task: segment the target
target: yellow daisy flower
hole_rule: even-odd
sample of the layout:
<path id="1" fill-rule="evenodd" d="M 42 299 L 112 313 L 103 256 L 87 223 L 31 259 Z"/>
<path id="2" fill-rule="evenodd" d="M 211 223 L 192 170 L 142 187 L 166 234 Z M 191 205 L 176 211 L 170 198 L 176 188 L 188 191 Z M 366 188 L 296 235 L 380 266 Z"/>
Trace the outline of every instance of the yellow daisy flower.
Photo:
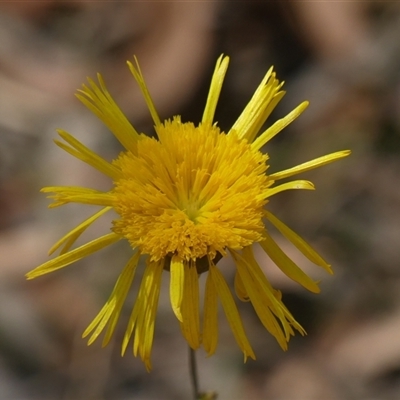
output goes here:
<path id="1" fill-rule="evenodd" d="M 279 180 L 316 168 L 347 156 L 350 151 L 339 151 L 273 174 L 267 174 L 269 156 L 260 152 L 263 146 L 304 111 L 309 102 L 304 102 L 287 115 L 259 134 L 261 127 L 285 93 L 271 68 L 267 73 L 248 104 L 228 133 L 222 132 L 213 120 L 229 59 L 222 56 L 217 61 L 201 123 L 197 126 L 176 116 L 163 122 L 159 118 L 137 61 L 128 65 L 143 94 L 155 126 L 157 139 L 138 133 L 125 116 L 106 89 L 102 77 L 98 75 L 98 84 L 91 80 L 76 96 L 109 128 L 125 149 L 116 160 L 108 162 L 65 131 L 57 131 L 63 141 L 55 140 L 59 147 L 108 176 L 114 185 L 108 192 L 81 187 L 47 187 L 43 189 L 55 201 L 49 207 L 55 207 L 70 203 L 79 203 L 103 207 L 63 237 L 50 249 L 50 254 L 61 247 L 60 255 L 26 274 L 29 279 L 60 269 L 120 240 L 127 240 L 133 250 L 133 254 L 122 271 L 107 302 L 83 334 L 92 343 L 105 328 L 103 345 L 108 343 L 114 331 L 141 257 L 145 258 L 146 267 L 128 323 L 122 345 L 123 355 L 133 335 L 133 353 L 140 356 L 149 370 L 156 314 L 163 271 L 169 272 L 171 307 L 192 350 L 203 346 L 209 356 L 215 352 L 218 339 L 217 308 L 220 301 L 235 338 L 246 359 L 256 357 L 247 337 L 231 291 L 216 264 L 223 257 L 231 256 L 236 266 L 234 285 L 239 300 L 251 302 L 261 322 L 284 349 L 295 330 L 304 335 L 303 329 L 281 301 L 281 293 L 273 288 L 254 258 L 252 245 L 258 242 L 267 254 L 286 275 L 312 292 L 319 292 L 318 284 L 305 274 L 279 247 L 270 235 L 265 224 L 268 220 L 311 261 L 331 273 L 330 267 L 305 241 L 265 208 L 270 197 L 288 189 L 315 189 L 310 181 L 296 180 L 276 185 Z M 119 216 L 113 222 L 111 232 L 77 248 L 71 250 L 72 245 L 89 226 L 111 209 Z M 198 275 L 208 271 L 201 325 Z"/>

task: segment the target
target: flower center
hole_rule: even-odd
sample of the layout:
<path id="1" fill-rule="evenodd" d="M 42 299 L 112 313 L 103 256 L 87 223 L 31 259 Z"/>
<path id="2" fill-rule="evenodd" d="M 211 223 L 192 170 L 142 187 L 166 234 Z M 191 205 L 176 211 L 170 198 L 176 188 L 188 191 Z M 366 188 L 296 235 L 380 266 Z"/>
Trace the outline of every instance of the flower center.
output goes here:
<path id="1" fill-rule="evenodd" d="M 212 259 L 219 253 L 226 255 L 226 248 L 239 249 L 261 240 L 264 227 L 262 219 L 265 200 L 263 194 L 270 183 L 266 174 L 268 156 L 251 149 L 247 141 L 239 139 L 233 131 L 228 136 L 215 126 L 200 125 L 196 127 L 191 123 L 182 123 L 178 116 L 171 121 L 167 121 L 156 128 L 159 140 L 142 135 L 137 147 L 137 154 L 123 152 L 114 163 L 121 170 L 123 177 L 115 182 L 115 209 L 121 218 L 114 221 L 114 231 L 127 239 L 134 248 L 139 247 L 142 254 L 149 254 L 152 260 L 156 260 L 176 254 L 184 260 L 194 260 L 209 255 Z"/>

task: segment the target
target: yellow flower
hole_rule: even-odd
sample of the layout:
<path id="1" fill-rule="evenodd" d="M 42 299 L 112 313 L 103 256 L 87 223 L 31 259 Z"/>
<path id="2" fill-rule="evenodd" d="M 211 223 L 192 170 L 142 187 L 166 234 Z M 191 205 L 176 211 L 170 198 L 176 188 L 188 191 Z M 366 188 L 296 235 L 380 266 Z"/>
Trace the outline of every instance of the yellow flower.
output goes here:
<path id="1" fill-rule="evenodd" d="M 106 192 L 80 187 L 45 187 L 42 192 L 52 192 L 53 207 L 74 203 L 102 206 L 99 211 L 68 233 L 52 247 L 50 254 L 61 247 L 60 255 L 29 272 L 26 276 L 31 279 L 64 267 L 120 240 L 127 240 L 134 252 L 122 271 L 107 302 L 82 336 L 90 336 L 90 345 L 106 327 L 103 344 L 108 343 L 114 331 L 141 257 L 145 258 L 146 267 L 122 343 L 123 355 L 133 334 L 133 352 L 140 355 L 149 371 L 151 365 L 150 358 L 162 275 L 164 270 L 170 273 L 170 300 L 173 311 L 180 324 L 183 336 L 194 350 L 202 345 L 210 356 L 215 352 L 218 339 L 217 308 L 220 301 L 235 338 L 245 357 L 255 358 L 230 289 L 216 264 L 222 257 L 231 256 L 236 266 L 234 286 L 239 300 L 251 302 L 261 322 L 284 349 L 295 330 L 304 335 L 303 329 L 281 301 L 281 293 L 273 288 L 255 260 L 251 246 L 258 242 L 267 254 L 286 275 L 312 292 L 318 292 L 320 288 L 278 246 L 268 232 L 265 222 L 269 221 L 311 261 L 331 273 L 330 266 L 301 238 L 265 208 L 270 197 L 287 189 L 315 189 L 311 182 L 296 180 L 276 185 L 277 181 L 348 156 L 349 151 L 336 152 L 268 176 L 268 156 L 260 151 L 267 142 L 302 113 L 309 103 L 304 102 L 290 113 L 259 134 L 260 129 L 284 94 L 272 68 L 267 73 L 250 101 L 228 133 L 221 132 L 213 119 L 229 59 L 222 56 L 217 61 L 201 123 L 197 126 L 176 116 L 172 120 L 160 121 L 138 63 L 128 65 L 143 94 L 154 123 L 157 139 L 138 133 L 111 97 L 100 75 L 97 84 L 91 80 L 76 96 L 101 119 L 126 149 L 111 163 L 102 158 L 65 131 L 58 131 L 63 141 L 55 140 L 58 146 L 108 176 L 113 182 L 112 190 Z M 70 251 L 77 238 L 100 217 L 112 209 L 118 214 L 109 233 Z M 198 277 L 208 271 L 201 325 Z"/>

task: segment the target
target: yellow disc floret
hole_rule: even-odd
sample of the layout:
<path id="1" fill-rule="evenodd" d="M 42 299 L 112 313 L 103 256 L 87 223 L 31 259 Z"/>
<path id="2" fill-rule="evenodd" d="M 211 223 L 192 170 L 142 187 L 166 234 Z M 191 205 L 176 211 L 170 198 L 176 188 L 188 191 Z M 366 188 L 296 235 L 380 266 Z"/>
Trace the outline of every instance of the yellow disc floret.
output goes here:
<path id="1" fill-rule="evenodd" d="M 218 252 L 225 256 L 225 248 L 241 249 L 261 240 L 264 229 L 263 219 L 263 207 L 266 202 L 263 193 L 271 183 L 265 173 L 268 156 L 252 149 L 246 140 L 239 139 L 234 131 L 227 135 L 220 131 L 218 127 L 207 124 L 196 126 L 191 123 L 182 123 L 178 116 L 171 121 L 167 121 L 156 128 L 160 140 L 144 136 L 138 141 L 137 154 L 125 151 L 114 163 L 122 172 L 122 178 L 115 182 L 115 209 L 120 216 L 114 223 L 114 231 L 127 239 L 134 248 L 139 247 L 142 254 L 149 254 L 154 261 L 173 255 L 178 256 L 183 260 L 193 260 L 208 255 L 213 259 Z"/>

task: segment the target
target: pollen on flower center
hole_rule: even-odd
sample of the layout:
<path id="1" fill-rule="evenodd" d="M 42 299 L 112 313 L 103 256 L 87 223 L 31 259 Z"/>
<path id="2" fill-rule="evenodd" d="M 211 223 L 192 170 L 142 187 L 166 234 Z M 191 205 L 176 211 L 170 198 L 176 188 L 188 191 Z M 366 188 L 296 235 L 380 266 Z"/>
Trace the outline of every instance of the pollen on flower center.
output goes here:
<path id="1" fill-rule="evenodd" d="M 241 139 L 233 132 L 227 135 L 214 126 L 206 124 L 195 127 L 192 123 L 182 123 L 178 116 L 156 127 L 159 140 L 142 135 L 137 146 L 137 153 L 123 152 L 113 164 L 122 171 L 122 177 L 115 182 L 114 194 L 115 202 L 114 207 L 121 218 L 114 221 L 114 231 L 127 239 L 134 248 L 139 247 L 141 254 L 149 254 L 152 260 L 156 261 L 164 257 L 176 255 L 183 260 L 193 260 L 208 255 L 213 259 L 218 252 L 224 255 L 226 248 L 239 249 L 261 240 L 264 225 L 262 221 L 265 189 L 271 184 L 266 174 L 268 156 L 252 149 L 246 140 Z"/>

